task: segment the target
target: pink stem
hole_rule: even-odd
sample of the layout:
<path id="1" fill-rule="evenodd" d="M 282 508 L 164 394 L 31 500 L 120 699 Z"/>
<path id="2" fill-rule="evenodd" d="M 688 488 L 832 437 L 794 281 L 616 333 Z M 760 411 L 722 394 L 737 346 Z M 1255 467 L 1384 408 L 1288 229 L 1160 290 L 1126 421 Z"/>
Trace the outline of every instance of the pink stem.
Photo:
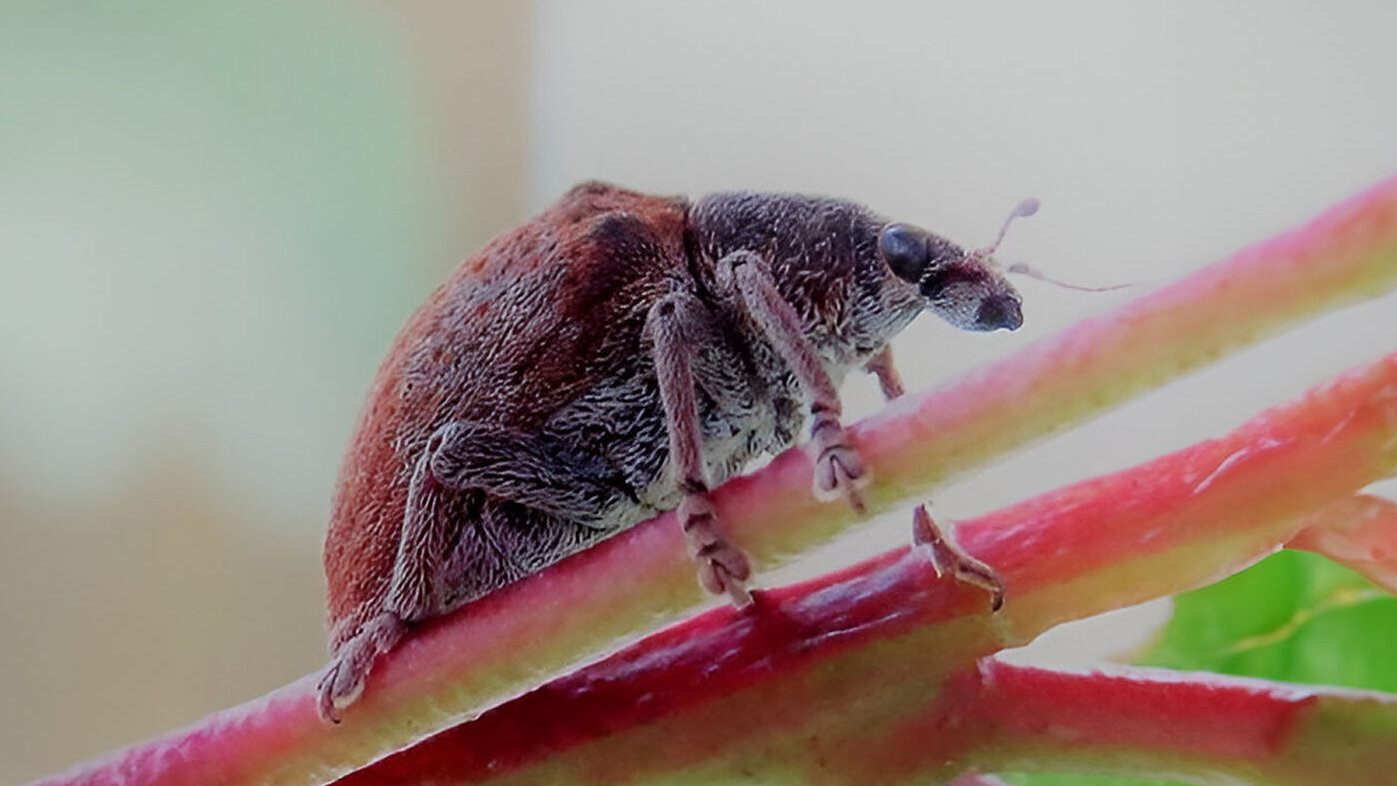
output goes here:
<path id="1" fill-rule="evenodd" d="M 944 686 L 938 700 L 917 717 L 897 728 L 889 738 L 918 742 L 899 747 L 901 761 L 879 763 L 894 780 L 909 772 L 934 778 L 966 766 L 1007 770 L 1094 772 L 1119 776 L 1172 777 L 1207 783 L 1239 781 L 1280 784 L 1387 784 L 1397 767 L 1397 696 L 1336 689 L 1313 688 L 1205 674 L 1187 675 L 1141 669 L 1118 669 L 1108 673 L 1071 674 L 1014 666 L 986 658 L 979 667 L 956 674 Z M 870 760 L 887 749 L 868 748 Z"/>
<path id="2" fill-rule="evenodd" d="M 985 755 L 986 769 L 1000 769 L 1001 761 L 975 747 L 983 732 L 948 728 L 946 701 L 962 688 L 945 680 L 994 650 L 1025 642 L 1058 622 L 1196 587 L 1247 565 L 1291 539 L 1305 516 L 1397 468 L 1397 358 L 1395 354 L 1260 415 L 1230 434 L 1125 471 L 1064 488 L 960 525 L 962 545 L 1000 571 L 1008 586 L 1008 603 L 999 615 L 989 616 L 982 592 L 935 577 L 922 553 L 904 548 L 802 585 L 760 592 L 754 612 L 718 609 L 681 623 L 344 779 L 341 786 L 421 782 L 531 782 L 624 783 L 683 773 L 801 775 L 818 764 L 823 782 L 874 783 L 929 773 L 948 776 Z M 1255 741 L 1272 738 L 1239 726 L 1231 739 L 1189 715 L 1189 707 L 1209 711 L 1212 725 L 1223 724 L 1224 704 L 1197 703 L 1211 688 L 1181 683 L 1179 698 L 1155 701 L 1163 715 L 1156 730 L 1136 707 L 1131 729 L 1109 715 L 1095 727 L 1096 739 L 1127 731 L 1131 746 L 1155 739 L 1140 755 L 1169 758 L 1178 744 L 1212 762 L 1275 752 Z M 1385 727 L 1385 744 L 1397 744 L 1397 709 L 1384 698 Z M 1091 707 L 1108 690 L 1075 697 L 1074 712 Z M 1011 701 L 985 712 L 1003 714 L 1016 706 Z M 973 714 L 970 701 L 962 701 L 956 712 Z M 803 748 L 818 737 L 819 756 Z M 1275 696 L 1256 700 L 1272 708 Z"/>
<path id="3" fill-rule="evenodd" d="M 1397 593 L 1397 503 L 1379 497 L 1360 495 L 1341 500 L 1320 510 L 1304 521 L 1304 527 L 1287 547 L 1318 553 L 1350 568 L 1391 592 Z"/>

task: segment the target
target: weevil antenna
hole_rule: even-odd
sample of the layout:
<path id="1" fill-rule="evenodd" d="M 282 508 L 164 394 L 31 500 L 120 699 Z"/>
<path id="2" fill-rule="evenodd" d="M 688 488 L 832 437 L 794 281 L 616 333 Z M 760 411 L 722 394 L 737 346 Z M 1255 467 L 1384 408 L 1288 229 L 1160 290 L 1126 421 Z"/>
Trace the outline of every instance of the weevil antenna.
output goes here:
<path id="1" fill-rule="evenodd" d="M 1025 263 L 1019 262 L 1007 267 L 1005 272 L 1025 275 L 1038 280 L 1064 288 L 1086 292 L 1107 292 L 1130 287 L 1134 284 L 1129 283 L 1100 287 L 1090 287 L 1072 284 L 1051 278 Z"/>
<path id="2" fill-rule="evenodd" d="M 1039 199 L 1032 197 L 1028 197 L 1019 202 L 1011 211 L 1004 221 L 993 244 L 979 252 L 987 256 L 995 253 L 1004 239 L 1011 224 L 1016 218 L 1033 216 L 1040 207 Z"/>

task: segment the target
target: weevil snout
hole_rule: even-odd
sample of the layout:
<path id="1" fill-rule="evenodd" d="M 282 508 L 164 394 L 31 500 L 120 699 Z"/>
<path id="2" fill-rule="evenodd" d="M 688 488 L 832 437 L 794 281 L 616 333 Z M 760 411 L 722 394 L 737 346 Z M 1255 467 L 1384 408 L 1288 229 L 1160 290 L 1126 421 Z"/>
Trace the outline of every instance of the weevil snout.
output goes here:
<path id="1" fill-rule="evenodd" d="M 891 224 L 880 233 L 879 250 L 885 262 L 897 276 L 915 285 L 927 302 L 927 307 L 958 328 L 971 331 L 1015 330 L 1023 323 L 1020 295 L 1006 278 L 1000 266 L 985 249 L 967 254 L 961 248 L 938 236 L 908 224 Z"/>
<path id="2" fill-rule="evenodd" d="M 1003 223 L 993 244 L 970 254 L 971 259 L 980 269 L 993 290 L 1002 290 L 983 297 L 975 318 L 976 329 L 986 331 L 1002 329 L 1015 330 L 1024 324 L 1020 296 L 1004 276 L 1004 268 L 992 256 L 1004 239 L 1009 227 L 1016 218 L 1033 216 L 1039 208 L 1038 199 L 1029 197 L 1023 200 L 1014 207 Z"/>
<path id="3" fill-rule="evenodd" d="M 1019 203 L 1007 217 L 993 245 L 968 253 L 945 239 L 914 226 L 898 223 L 885 226 L 879 234 L 878 248 L 883 260 L 898 277 L 917 285 L 919 292 L 928 300 L 928 307 L 958 328 L 975 331 L 1016 330 L 1023 325 L 1022 301 L 1017 291 L 1005 277 L 1005 269 L 992 257 L 1015 218 L 1033 215 L 1038 209 L 1037 199 L 1026 199 Z"/>
<path id="4" fill-rule="evenodd" d="M 997 262 L 991 257 L 978 253 L 972 253 L 923 278 L 921 290 L 928 299 L 928 308 L 956 327 L 968 331 L 985 332 L 1003 329 L 1015 330 L 1023 324 L 1022 300 L 1018 292 L 1007 279 Z"/>
<path id="5" fill-rule="evenodd" d="M 1021 302 L 1017 296 L 1008 294 L 996 294 L 982 300 L 976 314 L 975 323 L 977 330 L 990 331 L 1001 329 L 1015 330 L 1023 324 Z"/>
<path id="6" fill-rule="evenodd" d="M 959 324 L 963 329 L 988 332 L 1001 329 L 1016 330 L 1023 325 L 1022 301 L 1020 294 L 1007 277 L 1005 269 L 992 255 L 994 247 L 973 251 L 960 262 L 975 285 L 967 290 L 966 297 L 977 303 L 971 324 Z"/>

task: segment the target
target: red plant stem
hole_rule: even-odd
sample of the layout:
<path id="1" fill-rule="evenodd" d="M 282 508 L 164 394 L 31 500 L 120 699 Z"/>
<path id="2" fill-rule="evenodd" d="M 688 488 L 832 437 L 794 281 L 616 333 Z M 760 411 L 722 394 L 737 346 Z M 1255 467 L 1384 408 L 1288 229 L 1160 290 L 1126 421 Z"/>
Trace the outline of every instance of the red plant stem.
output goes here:
<path id="1" fill-rule="evenodd" d="M 979 667 L 956 674 L 945 685 L 939 697 L 922 715 L 898 728 L 894 736 L 919 738 L 928 744 L 903 746 L 923 763 L 899 766 L 935 777 L 967 765 L 1000 770 L 1047 770 L 1183 778 L 1209 784 L 1222 780 L 1278 784 L 1390 784 L 1397 769 L 1397 696 L 1336 689 L 1321 689 L 1204 674 L 1188 675 L 1142 669 L 1120 669 L 1107 673 L 1063 673 L 1010 665 L 987 658 Z M 1342 736 L 1338 722 L 1347 722 L 1351 736 L 1343 742 L 1323 739 L 1318 726 L 1327 724 Z"/>
<path id="2" fill-rule="evenodd" d="M 136 783 L 144 786 L 225 783 L 315 783 L 342 774 L 533 686 L 622 640 L 673 618 L 702 601 L 672 517 L 662 516 L 508 588 L 413 636 L 376 670 L 362 701 L 347 712 L 345 725 L 330 729 L 317 720 L 309 680 L 300 681 L 253 702 L 213 714 L 198 724 L 55 777 L 45 783 Z M 1268 240 L 1160 290 L 1027 348 L 938 392 L 912 397 L 854 429 L 855 439 L 876 473 L 867 499 L 878 510 L 1026 441 L 1055 431 L 1317 312 L 1391 289 L 1397 282 L 1397 177 L 1327 211 L 1304 227 Z M 853 520 L 845 507 L 811 502 L 809 457 L 793 449 L 762 471 L 722 486 L 714 502 L 734 538 L 761 565 L 773 565 L 827 538 Z"/>
<path id="3" fill-rule="evenodd" d="M 1303 528 L 1287 545 L 1292 548 L 1318 553 L 1354 570 L 1390 592 L 1397 593 L 1397 503 L 1383 498 L 1367 495 L 1358 495 L 1331 504 L 1306 519 Z"/>
<path id="4" fill-rule="evenodd" d="M 961 678 L 977 659 L 1005 646 L 1023 643 L 1058 622 L 1192 588 L 1244 567 L 1287 541 L 1310 513 L 1397 469 L 1397 359 L 1397 353 L 1262 414 L 1230 434 L 1125 471 L 1055 491 L 960 525 L 965 549 L 997 568 L 1008 584 L 1008 602 L 999 616 L 986 615 L 984 594 L 934 577 L 922 553 L 904 548 L 806 584 L 762 592 L 754 612 L 723 608 L 700 615 L 341 780 L 341 786 L 399 783 L 623 783 L 663 775 L 798 776 L 829 783 L 882 783 L 923 776 L 950 777 L 979 755 L 990 770 L 1023 763 L 1017 747 L 984 749 L 985 732 L 972 722 L 1012 726 L 1022 695 L 975 710 Z M 1127 701 L 1110 703 L 1110 712 L 1129 713 L 1133 726 L 1107 713 L 1094 722 L 1088 712 L 1121 685 L 1072 694 L 1093 684 L 1034 671 L 1034 684 L 1078 685 L 1036 705 L 1043 712 L 1059 699 L 1082 744 L 1115 746 L 1151 761 L 1167 760 L 1177 767 L 1246 767 L 1285 754 L 1278 771 L 1302 770 L 1314 763 L 1288 747 L 1294 722 L 1274 691 L 1246 700 L 1234 692 L 1207 703 L 1208 686 L 1179 682 L 1177 699 L 1157 699 L 1155 720 Z M 1381 716 L 1390 763 L 1397 763 L 1397 706 L 1387 699 Z M 1053 752 L 1014 742 L 1050 760 Z M 1234 729 L 1221 719 L 1230 711 L 1239 717 Z M 1054 740 L 1068 760 L 1075 749 Z M 1170 692 L 1152 682 L 1149 696 Z"/>

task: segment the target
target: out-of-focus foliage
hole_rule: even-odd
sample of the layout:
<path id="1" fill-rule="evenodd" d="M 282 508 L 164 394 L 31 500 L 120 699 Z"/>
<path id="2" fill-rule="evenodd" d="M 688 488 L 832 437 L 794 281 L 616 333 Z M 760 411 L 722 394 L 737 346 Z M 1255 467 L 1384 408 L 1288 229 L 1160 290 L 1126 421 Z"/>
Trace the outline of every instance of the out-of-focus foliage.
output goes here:
<path id="1" fill-rule="evenodd" d="M 1181 669 L 1202 670 L 1294 682 L 1391 691 L 1397 690 L 1397 671 L 1391 667 L 1392 652 L 1397 648 L 1397 601 L 1355 573 L 1316 555 L 1286 550 L 1233 577 L 1177 598 L 1174 616 L 1151 647 L 1138 659 L 1141 664 Z"/>
<path id="2" fill-rule="evenodd" d="M 1184 670 L 1207 671 L 1291 682 L 1390 691 L 1397 690 L 1397 670 L 1391 667 L 1392 652 L 1397 651 L 1397 600 L 1352 571 L 1313 554 L 1285 550 L 1228 579 L 1175 598 L 1175 614 L 1153 642 L 1134 659 L 1138 664 Z M 1009 779 L 1020 786 L 1137 786 L 1175 782 L 1062 774 L 1019 774 Z"/>

